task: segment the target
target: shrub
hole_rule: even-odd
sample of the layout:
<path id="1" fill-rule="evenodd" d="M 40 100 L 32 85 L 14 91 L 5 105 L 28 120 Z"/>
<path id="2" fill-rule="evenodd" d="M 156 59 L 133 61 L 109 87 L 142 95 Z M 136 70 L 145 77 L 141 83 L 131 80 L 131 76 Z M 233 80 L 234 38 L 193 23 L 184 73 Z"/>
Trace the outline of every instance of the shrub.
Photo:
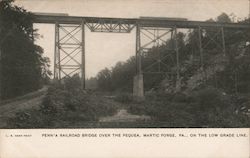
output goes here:
<path id="1" fill-rule="evenodd" d="M 52 85 L 50 89 L 49 87 L 48 93 L 44 99 L 40 109 L 42 112 L 51 114 L 56 116 L 58 119 L 66 121 L 72 121 L 76 120 L 85 121 L 97 121 L 100 117 L 109 115 L 113 115 L 116 111 L 117 107 L 115 105 L 109 104 L 103 101 L 102 98 L 94 95 L 89 95 L 88 93 L 81 89 L 79 76 L 73 76 L 72 78 L 68 78 L 64 80 L 64 84 L 60 86 L 57 85 L 55 86 Z"/>
<path id="2" fill-rule="evenodd" d="M 172 100 L 174 102 L 182 102 L 187 103 L 188 101 L 188 96 L 186 94 L 182 93 L 177 93 L 173 95 Z"/>
<path id="3" fill-rule="evenodd" d="M 18 112 L 16 113 L 14 118 L 10 118 L 8 121 L 8 126 L 11 128 L 49 128 L 53 127 L 55 119 L 56 118 L 52 115 L 47 115 L 40 112 L 36 110 L 34 110 L 30 109 L 32 110 L 27 110 Z"/>
<path id="4" fill-rule="evenodd" d="M 194 111 L 203 112 L 213 111 L 222 109 L 226 109 L 230 107 L 231 106 L 230 97 L 225 93 L 224 92 L 214 88 L 206 88 L 192 93 L 189 97 L 188 99 L 191 100 L 193 108 Z"/>
<path id="5" fill-rule="evenodd" d="M 240 113 L 235 115 L 235 109 L 237 109 L 237 105 L 233 102 L 231 97 L 222 91 L 211 87 L 205 87 L 187 94 L 180 93 L 170 94 L 162 93 L 157 95 L 153 95 L 147 96 L 146 101 L 142 104 L 130 105 L 128 109 L 130 113 L 137 114 L 143 114 L 151 116 L 155 122 L 160 124 L 160 126 L 165 127 L 248 127 L 250 123 L 250 118 Z M 239 102 L 243 105 L 247 100 L 242 98 Z"/>
<path id="6" fill-rule="evenodd" d="M 115 102 L 116 101 L 123 103 L 129 103 L 133 102 L 133 96 L 131 94 L 125 93 L 120 93 L 122 94 L 118 94 L 115 98 Z"/>
<path id="7" fill-rule="evenodd" d="M 52 115 L 56 115 L 54 114 L 59 113 L 65 110 L 64 101 L 64 99 L 68 92 L 64 90 L 60 87 L 56 87 L 52 86 L 48 89 L 48 92 L 44 98 L 41 105 L 40 106 L 40 111 L 45 114 Z"/>
<path id="8" fill-rule="evenodd" d="M 148 102 L 153 101 L 168 102 L 172 100 L 175 94 L 163 92 L 162 91 L 158 91 L 156 92 L 146 93 L 145 98 L 147 103 L 147 101 L 150 101 Z"/>
<path id="9" fill-rule="evenodd" d="M 129 113 L 131 113 L 137 115 L 142 115 L 147 113 L 146 108 L 147 107 L 143 104 L 129 104 L 128 108 L 127 108 Z"/>
<path id="10" fill-rule="evenodd" d="M 64 85 L 66 90 L 73 93 L 74 92 L 79 92 L 81 89 L 81 80 L 78 74 L 73 75 L 75 76 L 69 77 L 64 79 Z"/>
<path id="11" fill-rule="evenodd" d="M 156 115 L 159 122 L 163 122 L 169 127 L 191 127 L 195 126 L 195 118 L 193 114 L 189 112 L 186 108 L 186 105 L 182 103 L 172 103 L 167 107 L 169 108 L 161 108 L 161 109 L 158 115 Z"/>

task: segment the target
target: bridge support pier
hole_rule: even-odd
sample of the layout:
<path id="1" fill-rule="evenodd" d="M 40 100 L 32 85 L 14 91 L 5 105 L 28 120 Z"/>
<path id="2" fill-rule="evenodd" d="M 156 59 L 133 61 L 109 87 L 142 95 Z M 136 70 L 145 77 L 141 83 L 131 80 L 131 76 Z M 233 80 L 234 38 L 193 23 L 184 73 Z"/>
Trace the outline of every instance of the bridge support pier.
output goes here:
<path id="1" fill-rule="evenodd" d="M 144 87 L 143 78 L 143 74 L 139 74 L 135 76 L 134 75 L 133 86 L 133 96 L 139 99 L 144 99 Z"/>
<path id="2" fill-rule="evenodd" d="M 141 47 L 141 42 L 140 33 L 141 35 L 140 25 L 136 25 L 136 76 L 134 76 L 133 83 L 133 96 L 138 99 L 143 99 L 144 97 L 144 88 L 143 77 L 141 65 L 142 52 Z"/>

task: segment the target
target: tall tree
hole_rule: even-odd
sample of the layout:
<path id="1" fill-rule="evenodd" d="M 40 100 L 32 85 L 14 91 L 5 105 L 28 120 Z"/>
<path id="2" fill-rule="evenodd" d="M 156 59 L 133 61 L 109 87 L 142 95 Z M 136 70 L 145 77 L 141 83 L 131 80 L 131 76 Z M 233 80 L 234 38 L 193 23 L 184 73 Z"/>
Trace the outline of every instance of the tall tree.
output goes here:
<path id="1" fill-rule="evenodd" d="M 43 57 L 43 49 L 39 46 L 34 44 L 34 34 L 35 30 L 33 28 L 33 15 L 29 12 L 22 8 L 14 5 L 12 0 L 5 0 L 0 2 L 0 33 L 1 67 L 1 93 L 3 99 L 9 98 L 24 94 L 28 92 L 36 90 L 41 87 L 42 82 L 43 78 L 47 78 L 49 74 L 48 67 L 48 59 Z"/>

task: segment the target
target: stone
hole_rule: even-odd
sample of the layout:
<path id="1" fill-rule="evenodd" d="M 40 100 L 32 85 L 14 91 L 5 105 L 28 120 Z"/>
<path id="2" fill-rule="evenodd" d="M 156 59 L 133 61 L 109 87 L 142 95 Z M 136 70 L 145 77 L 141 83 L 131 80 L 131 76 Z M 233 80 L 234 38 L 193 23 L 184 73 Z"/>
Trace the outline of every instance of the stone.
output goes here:
<path id="1" fill-rule="evenodd" d="M 133 96 L 136 98 L 144 98 L 144 88 L 143 79 L 143 75 L 141 74 L 134 76 L 133 85 Z"/>

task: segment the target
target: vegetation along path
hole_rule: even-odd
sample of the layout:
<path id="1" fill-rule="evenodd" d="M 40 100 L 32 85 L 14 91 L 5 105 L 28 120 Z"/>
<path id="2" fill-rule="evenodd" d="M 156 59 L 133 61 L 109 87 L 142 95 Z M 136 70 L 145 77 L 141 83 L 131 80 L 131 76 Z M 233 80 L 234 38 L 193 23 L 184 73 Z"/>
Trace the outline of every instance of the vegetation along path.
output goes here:
<path id="1" fill-rule="evenodd" d="M 34 108 L 34 109 L 38 108 L 41 103 L 48 88 L 46 87 L 43 88 L 35 92 L 30 93 L 21 97 L 19 97 L 15 99 L 8 100 L 0 104 L 0 128 L 6 126 L 6 120 L 9 118 L 14 117 L 16 112 L 28 109 Z"/>

